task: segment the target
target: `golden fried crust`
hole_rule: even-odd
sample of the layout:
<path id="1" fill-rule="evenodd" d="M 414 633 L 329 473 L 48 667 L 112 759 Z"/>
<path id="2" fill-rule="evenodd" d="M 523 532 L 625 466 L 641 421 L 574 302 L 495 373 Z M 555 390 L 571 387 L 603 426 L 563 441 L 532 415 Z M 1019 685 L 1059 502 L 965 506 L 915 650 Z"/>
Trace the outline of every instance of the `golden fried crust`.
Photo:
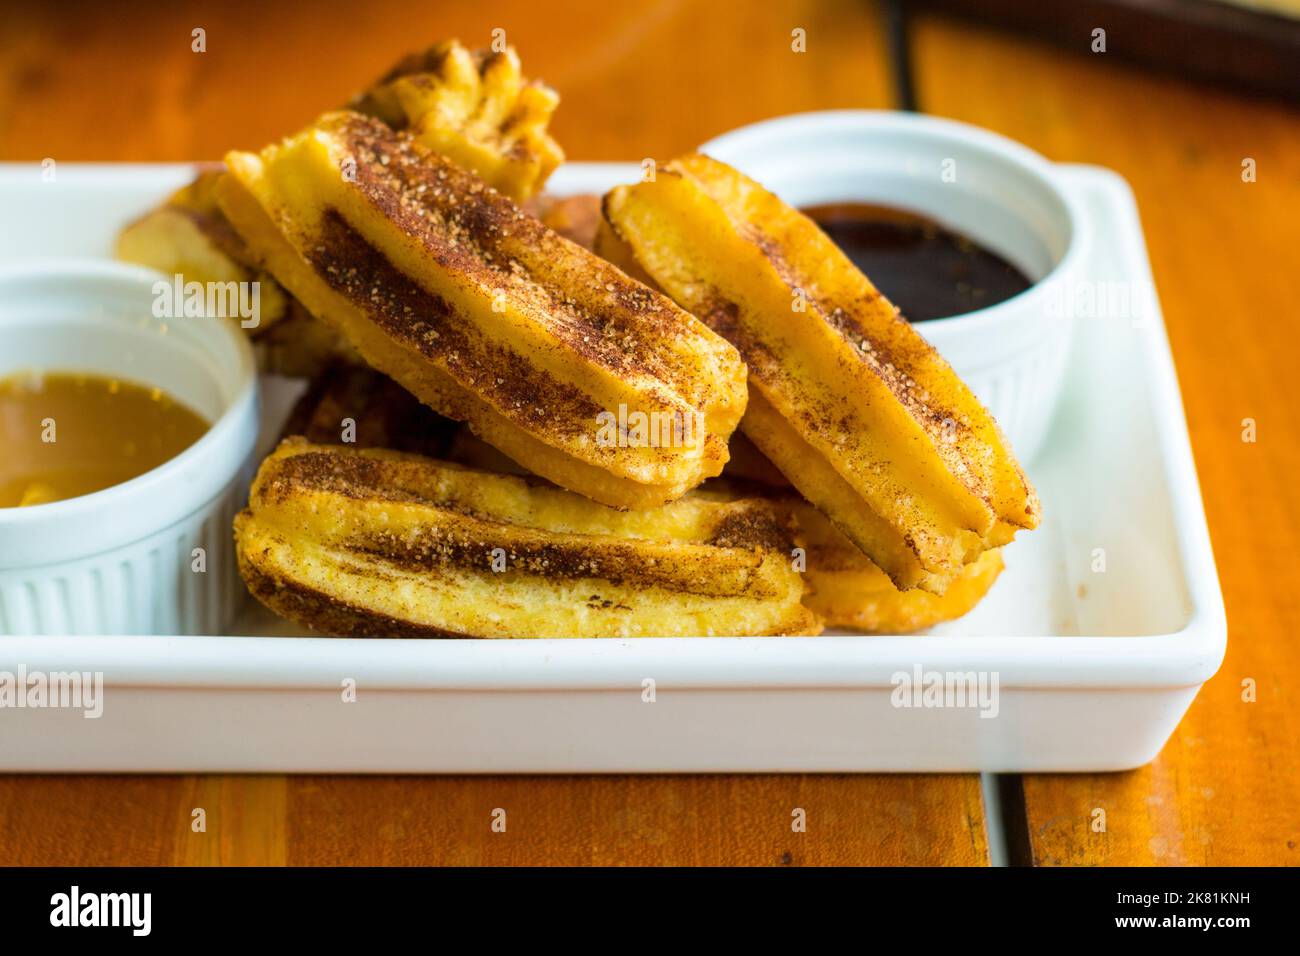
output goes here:
<path id="1" fill-rule="evenodd" d="M 254 349 L 261 372 L 292 377 L 313 378 L 330 367 L 341 365 L 364 367 L 363 358 L 337 329 L 315 320 L 298 301 L 289 297 L 290 309 L 284 317 L 254 337 Z"/>
<path id="2" fill-rule="evenodd" d="M 814 223 L 732 168 L 703 156 L 687 156 L 659 169 L 653 181 L 615 189 L 605 198 L 604 213 L 611 229 L 658 285 L 738 347 L 750 369 L 751 396 L 743 430 L 805 496 L 817 506 L 901 588 L 922 587 L 939 593 L 981 552 L 1006 543 L 1017 528 L 1033 528 L 1038 522 L 1039 502 L 992 418 L 945 362 Z"/>
<path id="3" fill-rule="evenodd" d="M 289 438 L 263 462 L 235 528 L 241 573 L 257 598 L 277 613 L 326 632 L 356 636 L 595 637 L 809 634 L 821 630 L 816 618 L 800 603 L 804 583 L 789 561 L 793 544 L 788 516 L 763 498 L 716 501 L 692 496 L 649 512 L 618 512 L 562 490 L 417 456 L 383 450 L 320 446 Z"/>
<path id="4" fill-rule="evenodd" d="M 357 111 L 380 118 L 392 128 L 409 132 L 415 140 L 479 175 L 490 186 L 518 201 L 540 192 L 550 174 L 563 160 L 563 151 L 546 129 L 560 98 L 550 87 L 524 78 L 515 49 L 470 51 L 453 39 L 403 59 L 378 82 L 354 99 L 351 107 Z"/>
<path id="5" fill-rule="evenodd" d="M 992 586 L 1004 566 L 1000 548 L 986 551 L 975 561 L 965 566 L 941 596 L 919 589 L 901 590 L 823 514 L 798 496 L 788 481 L 742 432 L 731 440 L 731 458 L 721 477 L 706 484 L 700 492 L 746 484 L 753 494 L 766 495 L 790 510 L 796 522 L 798 544 L 805 549 L 805 605 L 818 614 L 827 626 L 876 633 L 911 633 L 964 615 L 974 608 Z"/>
<path id="6" fill-rule="evenodd" d="M 318 374 L 293 408 L 280 434 L 281 440 L 297 435 L 318 446 L 348 444 L 358 448 L 385 448 L 422 455 L 478 470 L 527 477 L 538 484 L 546 483 L 477 437 L 464 424 L 442 417 L 383 374 L 369 368 L 345 364 L 333 366 Z"/>
<path id="7" fill-rule="evenodd" d="M 454 39 L 405 58 L 354 101 L 354 108 L 405 130 L 510 196 L 521 200 L 538 192 L 564 155 L 546 129 L 559 98 L 550 88 L 523 78 L 515 50 L 469 52 Z M 217 163 L 201 168 L 195 180 L 125 228 L 118 237 L 115 254 L 119 259 L 144 265 L 169 275 L 182 275 L 187 282 L 258 282 L 260 286 L 260 323 L 246 332 L 258 342 L 259 367 L 265 372 L 310 377 L 335 361 L 359 362 L 359 357 L 336 332 L 311 326 L 311 316 L 268 275 L 260 271 L 241 238 L 218 207 L 215 186 L 224 169 Z"/>
<path id="8" fill-rule="evenodd" d="M 126 226 L 117 237 L 114 253 L 116 258 L 152 268 L 166 275 L 182 275 L 186 282 L 256 282 L 260 284 L 258 325 L 247 330 L 255 338 L 265 333 L 292 312 L 294 304 L 276 282 L 257 268 L 237 233 L 220 211 L 216 198 L 216 182 L 224 172 L 220 166 L 202 168 L 195 180 L 174 193 L 162 204 Z"/>
<path id="9" fill-rule="evenodd" d="M 991 589 L 1004 567 L 1001 549 L 991 549 L 963 568 L 941 596 L 918 589 L 899 591 L 882 571 L 847 539 L 826 517 L 804 501 L 791 505 L 798 525 L 798 541 L 806 549 L 804 604 L 820 616 L 827 626 L 884 634 L 912 633 L 962 616 L 972 610 Z"/>
<path id="10" fill-rule="evenodd" d="M 460 425 L 434 412 L 386 376 L 364 367 L 337 365 L 326 370 L 315 378 L 292 409 L 280 437 L 301 436 L 312 444 L 325 445 L 348 444 L 358 448 L 383 448 L 435 457 L 444 457 Z"/>
<path id="11" fill-rule="evenodd" d="M 220 164 L 202 168 L 195 180 L 173 193 L 164 203 L 128 225 L 116 239 L 115 256 L 121 260 L 144 265 L 170 276 L 181 275 L 186 283 L 257 283 L 259 291 L 259 323 L 245 330 L 253 341 L 259 369 L 264 373 L 310 378 L 336 363 L 361 363 L 361 357 L 338 331 L 319 322 L 271 276 L 259 268 L 241 238 L 220 209 L 216 197 L 216 183 L 226 170 Z"/>
<path id="12" fill-rule="evenodd" d="M 743 431 L 738 431 L 732 438 L 729 444 L 730 458 L 720 477 L 721 480 L 734 480 L 752 483 L 766 487 L 778 493 L 792 494 L 793 490 L 791 484 L 775 465 L 762 453 Z"/>
<path id="13" fill-rule="evenodd" d="M 446 416 L 469 422 L 475 433 L 536 474 L 614 507 L 653 508 L 719 472 L 726 460 L 726 442 L 746 406 L 745 367 L 735 349 L 671 300 L 632 280 L 608 263 L 554 233 L 460 168 L 372 119 L 341 112 L 260 155 L 230 153 L 221 189 L 222 209 L 270 271 L 317 315 L 341 330 L 368 361 Z M 634 442 L 602 440 L 601 418 L 621 413 L 676 424 L 683 441 Z"/>

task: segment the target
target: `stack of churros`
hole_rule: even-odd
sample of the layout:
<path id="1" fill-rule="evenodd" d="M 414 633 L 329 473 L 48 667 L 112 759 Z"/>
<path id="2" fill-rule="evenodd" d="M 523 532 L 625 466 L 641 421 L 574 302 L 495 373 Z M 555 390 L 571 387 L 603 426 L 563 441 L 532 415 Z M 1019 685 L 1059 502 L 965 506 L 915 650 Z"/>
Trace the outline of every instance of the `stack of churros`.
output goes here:
<path id="1" fill-rule="evenodd" d="M 236 521 L 240 569 L 254 596 L 282 615 L 326 633 L 358 636 L 601 637 L 813 634 L 821 629 L 818 617 L 803 603 L 804 581 L 794 568 L 795 530 L 789 509 L 766 495 L 692 494 L 656 508 L 634 511 L 609 508 L 532 476 L 523 477 L 455 423 L 431 411 L 382 375 L 363 368 L 337 368 L 320 375 L 291 414 L 282 443 L 261 465 L 251 490 L 249 507 Z"/>
<path id="2" fill-rule="evenodd" d="M 563 154 L 546 129 L 559 97 L 523 75 L 514 51 L 473 53 L 453 41 L 404 60 L 349 105 L 259 153 L 237 152 L 122 233 L 120 255 L 187 278 L 262 281 L 271 292 L 259 337 L 267 369 L 314 377 L 277 450 L 263 462 L 235 528 L 240 569 L 252 593 L 271 610 L 324 634 L 468 638 L 812 635 L 827 626 L 869 632 L 910 632 L 963 615 L 985 596 L 1003 567 L 1003 546 L 1039 521 L 1039 502 L 994 421 L 944 360 L 812 221 L 732 168 L 702 155 L 685 156 L 604 197 L 551 198 L 540 191 Z"/>

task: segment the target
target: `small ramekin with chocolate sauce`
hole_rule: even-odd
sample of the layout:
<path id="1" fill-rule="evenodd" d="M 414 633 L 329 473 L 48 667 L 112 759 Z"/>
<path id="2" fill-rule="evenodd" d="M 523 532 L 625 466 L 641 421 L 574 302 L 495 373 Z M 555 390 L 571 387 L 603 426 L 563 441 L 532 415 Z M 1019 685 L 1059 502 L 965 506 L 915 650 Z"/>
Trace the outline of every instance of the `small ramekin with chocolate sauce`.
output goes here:
<path id="1" fill-rule="evenodd" d="M 811 216 L 956 369 L 1000 422 L 1022 460 L 1032 459 L 1045 443 L 1063 383 L 1071 333 L 1070 320 L 1053 306 L 1078 279 L 1088 241 L 1087 221 L 1074 197 L 1061 186 L 1052 164 L 1025 147 L 990 132 L 948 120 L 895 112 L 833 111 L 790 116 L 746 126 L 704 144 L 700 151 L 733 165 Z"/>

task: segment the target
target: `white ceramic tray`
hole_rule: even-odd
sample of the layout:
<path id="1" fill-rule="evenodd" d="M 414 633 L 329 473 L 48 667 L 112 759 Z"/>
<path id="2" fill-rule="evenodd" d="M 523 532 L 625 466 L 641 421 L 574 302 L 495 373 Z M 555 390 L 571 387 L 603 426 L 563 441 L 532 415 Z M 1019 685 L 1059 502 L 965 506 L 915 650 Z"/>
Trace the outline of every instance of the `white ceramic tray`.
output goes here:
<path id="1" fill-rule="evenodd" d="M 1153 759 L 1225 652 L 1226 623 L 1178 390 L 1133 199 L 1123 180 L 1103 169 L 1062 165 L 1057 172 L 1086 208 L 1095 239 L 1086 276 L 1138 292 L 1137 317 L 1081 321 L 1072 345 L 1067 386 L 1046 447 L 1028 467 L 1045 505 L 1045 524 L 1007 549 L 1007 571 L 975 613 L 923 636 L 498 642 L 354 640 L 265 636 L 293 632 L 251 607 L 228 637 L 0 637 L 0 672 L 103 672 L 103 716 L 85 720 L 80 709 L 0 709 L 0 769 L 39 771 L 617 772 L 628 771 L 1077 771 L 1131 768 Z M 59 166 L 57 189 L 42 186 L 37 166 L 0 166 L 0 261 L 29 256 L 107 254 L 117 229 L 190 175 L 183 166 Z M 972 674 L 997 681 L 996 717 L 989 707 L 896 707 L 898 674 L 916 675 Z M 551 182 L 557 192 L 599 190 L 637 175 L 635 166 L 569 164 Z M 265 398 L 271 420 L 283 412 L 291 388 L 271 380 Z M 356 702 L 345 702 L 342 686 L 355 680 Z"/>

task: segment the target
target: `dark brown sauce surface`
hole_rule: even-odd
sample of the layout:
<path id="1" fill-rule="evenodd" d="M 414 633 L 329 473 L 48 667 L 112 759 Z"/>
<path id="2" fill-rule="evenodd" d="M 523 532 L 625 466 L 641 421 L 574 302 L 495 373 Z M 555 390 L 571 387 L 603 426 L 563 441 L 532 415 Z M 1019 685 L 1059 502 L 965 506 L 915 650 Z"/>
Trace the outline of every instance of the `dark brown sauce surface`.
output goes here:
<path id="1" fill-rule="evenodd" d="M 803 209 L 910 322 L 919 322 L 962 314 L 1000 303 L 1028 289 L 1033 283 L 1018 268 L 996 254 L 920 214 L 865 203 L 845 203 L 807 207 Z"/>

